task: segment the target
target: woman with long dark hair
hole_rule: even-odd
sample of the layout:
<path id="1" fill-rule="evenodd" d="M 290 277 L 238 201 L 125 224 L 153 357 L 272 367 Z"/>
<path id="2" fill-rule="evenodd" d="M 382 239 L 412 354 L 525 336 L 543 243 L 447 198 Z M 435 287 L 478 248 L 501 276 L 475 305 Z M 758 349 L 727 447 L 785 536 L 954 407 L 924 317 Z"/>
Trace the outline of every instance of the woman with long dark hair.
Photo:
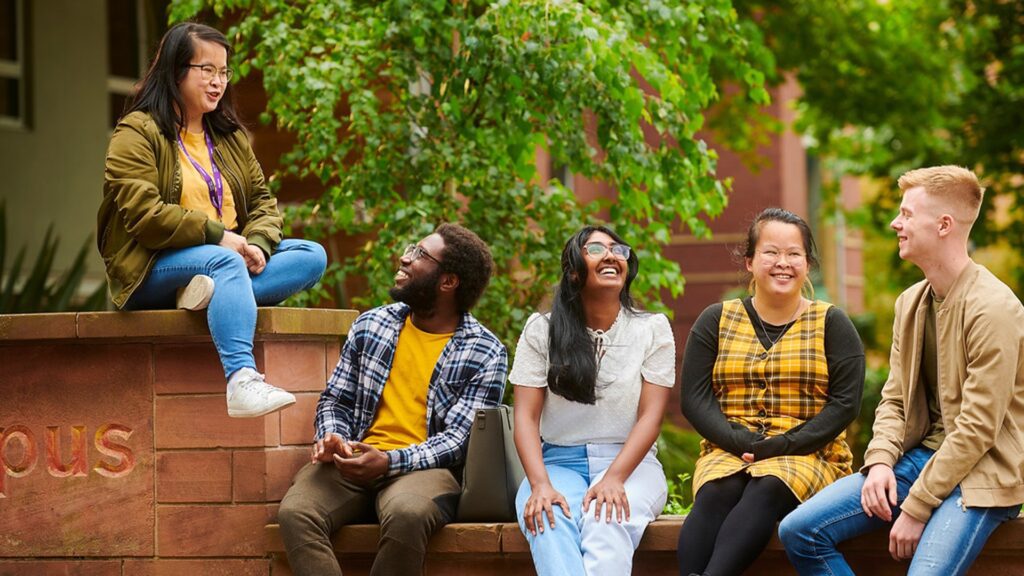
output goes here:
<path id="1" fill-rule="evenodd" d="M 648 523 L 659 514 L 667 499 L 666 481 L 654 447 L 674 377 L 675 343 L 667 317 L 636 310 L 628 290 L 639 268 L 636 253 L 614 232 L 603 226 L 587 226 L 567 241 L 561 257 L 562 275 L 550 313 L 530 316 L 518 344 L 509 381 L 515 385 L 515 442 L 527 476 L 519 491 L 516 502 L 520 525 L 530 545 L 538 575 L 629 575 L 634 551 Z"/>
<path id="2" fill-rule="evenodd" d="M 282 240 L 282 219 L 230 99 L 232 71 L 227 65 L 230 46 L 222 33 L 208 26 L 185 22 L 169 29 L 125 116 L 117 123 L 108 148 L 105 167 L 104 195 L 98 214 L 98 246 L 105 263 L 111 300 L 121 310 L 172 308 L 206 310 L 208 326 L 227 378 L 227 404 L 229 416 L 255 418 L 295 403 L 294 396 L 265 382 L 256 369 L 253 347 L 257 305 L 273 305 L 300 291 L 314 286 L 326 267 L 326 253 L 318 244 L 302 240 Z"/>
<path id="3" fill-rule="evenodd" d="M 751 296 L 710 305 L 696 321 L 687 340 L 682 371 L 682 411 L 697 432 L 704 436 L 694 475 L 695 502 L 680 533 L 677 552 L 681 575 L 729 576 L 741 574 L 760 555 L 782 517 L 826 485 L 851 472 L 852 455 L 843 433 L 859 412 L 865 365 L 863 346 L 851 321 L 839 308 L 804 296 L 809 270 L 817 263 L 813 238 L 806 222 L 790 211 L 768 207 L 751 223 L 742 256 L 751 278 Z"/>

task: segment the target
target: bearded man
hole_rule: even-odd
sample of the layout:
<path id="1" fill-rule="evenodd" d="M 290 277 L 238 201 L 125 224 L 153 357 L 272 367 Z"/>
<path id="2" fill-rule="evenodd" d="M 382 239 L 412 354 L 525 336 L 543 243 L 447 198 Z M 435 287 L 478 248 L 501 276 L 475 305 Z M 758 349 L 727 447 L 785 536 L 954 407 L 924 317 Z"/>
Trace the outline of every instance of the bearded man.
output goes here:
<path id="1" fill-rule="evenodd" d="M 405 249 L 390 294 L 395 303 L 366 311 L 354 322 L 338 363 L 320 399 L 315 417 L 316 437 L 309 464 L 300 470 L 280 506 L 278 517 L 291 569 L 295 575 L 342 575 L 330 536 L 344 525 L 378 521 L 382 529 L 371 575 L 422 575 L 429 535 L 453 519 L 461 488 L 452 470 L 462 465 L 475 411 L 500 404 L 506 379 L 507 354 L 501 342 L 469 313 L 489 281 L 494 262 L 487 245 L 470 230 L 454 224 L 442 224 L 430 235 Z"/>

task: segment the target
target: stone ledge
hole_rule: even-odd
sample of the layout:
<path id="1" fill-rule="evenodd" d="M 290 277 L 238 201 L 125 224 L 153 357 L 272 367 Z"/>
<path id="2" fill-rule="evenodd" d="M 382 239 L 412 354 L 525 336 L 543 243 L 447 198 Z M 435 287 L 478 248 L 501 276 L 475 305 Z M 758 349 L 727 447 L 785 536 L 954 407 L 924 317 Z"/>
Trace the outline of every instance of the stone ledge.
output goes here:
<path id="1" fill-rule="evenodd" d="M 445 526 L 432 537 L 427 551 L 431 554 L 529 554 L 529 548 L 517 524 L 513 523 L 456 523 Z M 676 552 L 679 531 L 686 517 L 663 515 L 648 526 L 638 548 L 638 552 Z M 373 554 L 376 550 L 380 527 L 374 524 L 348 526 L 341 528 L 332 540 L 336 553 L 344 555 Z M 1003 524 L 990 538 L 984 549 L 983 555 L 1024 556 L 1024 517 Z M 888 535 L 884 530 L 846 541 L 840 548 L 845 553 L 888 558 Z M 285 551 L 278 524 L 268 524 L 264 529 L 266 552 L 284 555 Z M 783 552 L 781 543 L 774 534 L 767 547 L 768 551 Z"/>
<path id="2" fill-rule="evenodd" d="M 24 341 L 53 340 L 108 339 L 154 341 L 208 339 L 209 334 L 204 313 L 175 310 L 152 311 L 57 313 L 37 314 L 0 315 L 0 345 Z M 256 332 L 257 340 L 319 337 L 336 338 L 346 335 L 359 312 L 347 310 L 264 307 L 258 309 Z"/>
<path id="3" fill-rule="evenodd" d="M 334 367 L 357 312 L 319 309 L 259 308 L 253 353 L 258 368 L 274 384 L 297 394 L 297 406 L 255 419 L 229 419 L 225 409 L 223 369 L 201 312 L 165 311 L 0 315 L 0 576 L 67 574 L 79 576 L 169 576 L 173 575 L 290 576 L 287 564 L 266 554 L 263 527 L 272 520 L 293 476 L 308 459 L 316 401 Z"/>

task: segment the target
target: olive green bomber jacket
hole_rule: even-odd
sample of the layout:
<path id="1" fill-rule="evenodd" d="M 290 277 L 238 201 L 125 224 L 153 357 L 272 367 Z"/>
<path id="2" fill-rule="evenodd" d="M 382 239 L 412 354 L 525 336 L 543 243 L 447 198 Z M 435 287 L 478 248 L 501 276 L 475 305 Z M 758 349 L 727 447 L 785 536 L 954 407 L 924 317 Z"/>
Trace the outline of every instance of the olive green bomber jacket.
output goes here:
<path id="1" fill-rule="evenodd" d="M 149 272 L 160 250 L 218 243 L 224 235 L 224 224 L 207 218 L 207 214 L 180 206 L 182 179 L 177 143 L 162 134 L 157 124 L 148 113 L 136 111 L 122 118 L 115 129 L 107 150 L 102 201 L 97 216 L 97 244 L 105 265 L 110 298 L 121 309 Z M 238 231 L 249 243 L 259 246 L 269 258 L 282 238 L 282 219 L 277 209 L 277 202 L 267 187 L 262 170 L 242 129 L 224 137 L 214 136 L 215 160 L 231 190 L 238 215 Z"/>
<path id="2" fill-rule="evenodd" d="M 927 523 L 934 509 L 959 485 L 965 507 L 1003 507 L 1024 503 L 1024 308 L 1013 292 L 985 268 L 971 261 L 953 284 L 936 314 L 936 343 L 939 356 L 939 403 L 946 436 L 911 488 L 900 509 L 919 520 Z M 875 464 L 894 465 L 904 452 L 918 445 L 927 433 L 929 422 L 926 394 L 920 379 L 921 353 L 931 285 L 925 280 L 912 286 L 897 298 L 889 376 L 877 409 L 872 438 L 865 453 L 863 471 Z"/>

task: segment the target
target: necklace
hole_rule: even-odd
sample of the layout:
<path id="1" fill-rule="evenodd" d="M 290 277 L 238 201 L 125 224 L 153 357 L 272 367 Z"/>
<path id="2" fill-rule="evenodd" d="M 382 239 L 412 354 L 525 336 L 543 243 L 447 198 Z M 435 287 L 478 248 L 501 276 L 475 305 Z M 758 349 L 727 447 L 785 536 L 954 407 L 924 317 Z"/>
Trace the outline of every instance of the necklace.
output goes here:
<path id="1" fill-rule="evenodd" d="M 754 309 L 761 328 L 769 342 L 769 345 L 764 349 L 768 350 L 772 349 L 777 342 L 785 335 L 788 330 L 795 322 L 799 315 L 800 310 L 802 306 L 802 298 L 798 303 L 798 304 L 790 321 L 786 324 L 784 326 L 775 339 L 771 338 L 761 317 L 761 314 L 757 310 L 752 299 L 752 306 Z"/>

